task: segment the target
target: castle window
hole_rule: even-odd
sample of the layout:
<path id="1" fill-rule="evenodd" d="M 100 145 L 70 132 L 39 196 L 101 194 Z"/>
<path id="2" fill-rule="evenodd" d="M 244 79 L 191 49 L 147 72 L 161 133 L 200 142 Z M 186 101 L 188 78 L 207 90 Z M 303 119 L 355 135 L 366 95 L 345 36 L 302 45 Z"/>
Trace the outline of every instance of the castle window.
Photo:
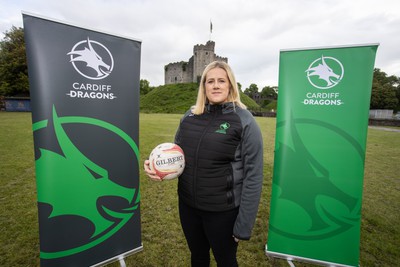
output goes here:
<path id="1" fill-rule="evenodd" d="M 175 77 L 175 83 L 177 81 L 177 77 Z"/>
<path id="2" fill-rule="evenodd" d="M 206 52 L 206 55 L 208 55 L 208 52 Z"/>

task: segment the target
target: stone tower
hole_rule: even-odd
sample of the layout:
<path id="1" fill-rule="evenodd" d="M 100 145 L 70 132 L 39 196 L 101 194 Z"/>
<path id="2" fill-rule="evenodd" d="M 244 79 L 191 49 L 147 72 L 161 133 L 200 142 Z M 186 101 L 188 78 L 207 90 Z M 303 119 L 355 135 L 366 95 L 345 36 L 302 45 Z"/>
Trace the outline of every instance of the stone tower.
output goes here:
<path id="1" fill-rule="evenodd" d="M 181 62 L 170 63 L 164 67 L 165 73 L 165 84 L 169 84 L 199 82 L 203 71 L 206 66 L 210 63 L 217 60 L 220 61 L 228 62 L 228 58 L 224 57 L 217 56 L 214 51 L 215 47 L 215 41 L 208 41 L 205 45 L 201 44 L 199 45 L 195 45 L 193 49 L 193 54 L 188 62 L 181 61 Z"/>

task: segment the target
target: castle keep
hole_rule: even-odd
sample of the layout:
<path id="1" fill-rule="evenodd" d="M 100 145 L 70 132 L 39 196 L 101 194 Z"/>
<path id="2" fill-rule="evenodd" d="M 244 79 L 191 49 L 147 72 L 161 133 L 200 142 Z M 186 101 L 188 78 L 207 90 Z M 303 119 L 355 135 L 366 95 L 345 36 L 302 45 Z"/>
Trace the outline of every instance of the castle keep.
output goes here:
<path id="1" fill-rule="evenodd" d="M 224 57 L 217 56 L 214 51 L 215 47 L 215 41 L 209 41 L 204 45 L 195 45 L 193 50 L 193 54 L 188 62 L 181 61 L 181 62 L 170 63 L 164 67 L 165 79 L 165 84 L 170 84 L 199 82 L 203 71 L 208 64 L 214 61 L 223 61 L 228 63 L 228 58 Z"/>

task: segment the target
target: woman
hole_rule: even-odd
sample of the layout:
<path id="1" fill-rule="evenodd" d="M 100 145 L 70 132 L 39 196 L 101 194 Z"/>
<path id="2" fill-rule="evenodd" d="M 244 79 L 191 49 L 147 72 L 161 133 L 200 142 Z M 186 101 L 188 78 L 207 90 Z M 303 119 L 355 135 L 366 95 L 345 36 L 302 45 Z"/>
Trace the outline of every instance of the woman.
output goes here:
<path id="1" fill-rule="evenodd" d="M 175 143 L 181 146 L 185 154 L 186 166 L 178 182 L 179 210 L 181 223 L 191 254 L 191 260 L 192 266 L 210 266 L 210 247 L 218 266 L 237 266 L 236 252 L 239 240 L 249 240 L 256 217 L 261 193 L 263 176 L 263 148 L 261 132 L 253 117 L 240 100 L 239 90 L 233 73 L 229 65 L 224 62 L 215 61 L 209 64 L 205 69 L 201 78 L 196 104 L 182 117 L 175 139 Z M 149 168 L 149 162 L 147 159 L 144 165 L 147 175 L 154 180 L 161 180 Z"/>

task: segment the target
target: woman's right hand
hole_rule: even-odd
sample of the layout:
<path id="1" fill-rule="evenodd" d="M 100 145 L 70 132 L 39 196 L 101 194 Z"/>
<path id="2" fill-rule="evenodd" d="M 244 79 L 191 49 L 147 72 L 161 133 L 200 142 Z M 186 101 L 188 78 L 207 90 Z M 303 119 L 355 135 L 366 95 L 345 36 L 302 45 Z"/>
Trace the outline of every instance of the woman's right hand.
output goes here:
<path id="1" fill-rule="evenodd" d="M 162 180 L 156 173 L 156 172 L 150 169 L 150 162 L 149 160 L 145 160 L 144 163 L 144 170 L 146 174 L 151 180 L 158 181 L 162 181 Z"/>

